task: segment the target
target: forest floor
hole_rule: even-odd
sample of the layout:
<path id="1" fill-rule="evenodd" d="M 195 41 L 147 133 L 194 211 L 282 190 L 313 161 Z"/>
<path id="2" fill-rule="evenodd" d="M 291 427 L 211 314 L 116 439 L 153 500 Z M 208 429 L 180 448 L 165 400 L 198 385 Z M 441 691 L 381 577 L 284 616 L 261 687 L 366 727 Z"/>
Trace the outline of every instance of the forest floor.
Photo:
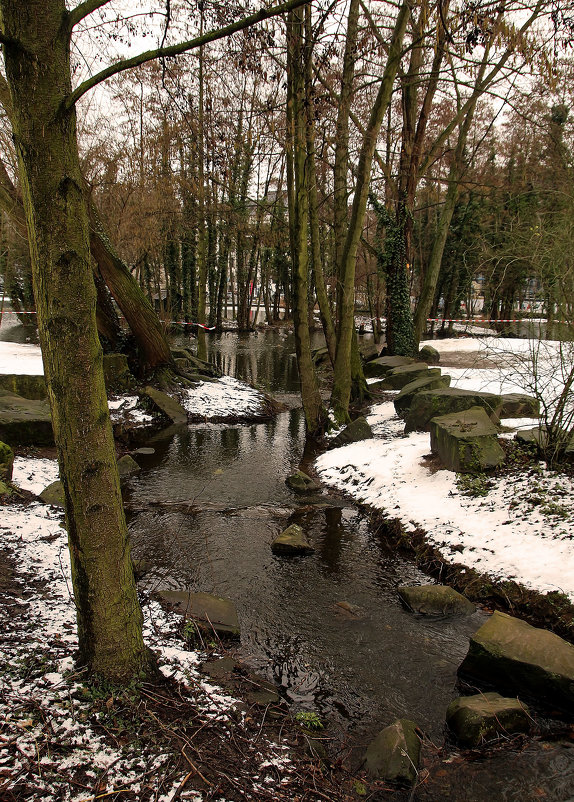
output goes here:
<path id="1" fill-rule="evenodd" d="M 346 773 L 340 761 L 331 762 L 328 769 L 316 757 L 322 734 L 303 729 L 280 703 L 254 704 L 248 698 L 254 680 L 238 666 L 224 690 L 201 671 L 202 663 L 226 654 L 219 642 L 191 646 L 180 617 L 164 610 L 152 599 L 143 599 L 146 641 L 156 654 L 163 679 L 123 689 L 88 683 L 73 663 L 77 645 L 65 529 L 61 512 L 37 502 L 35 494 L 57 476 L 56 463 L 48 453 L 22 456 L 16 460 L 14 482 L 22 488 L 21 496 L 3 505 L 0 532 L 0 798 L 12 802 L 24 800 L 153 800 L 157 802 L 224 800 L 352 800 L 368 792 L 369 798 L 387 799 L 387 788 Z M 428 434 L 403 435 L 389 395 L 371 407 L 368 418 L 374 430 L 374 439 L 326 452 L 316 461 L 321 480 L 344 491 L 388 520 L 398 520 L 402 538 L 438 555 L 443 565 L 457 566 L 458 575 L 496 584 L 510 580 L 557 605 L 574 600 L 574 559 L 571 548 L 574 514 L 574 483 L 569 472 L 550 471 L 538 461 L 524 463 L 518 453 L 514 469 L 487 477 L 482 487 L 469 488 L 431 459 Z M 504 392 L 531 390 L 525 341 L 470 339 L 432 342 L 442 352 L 441 367 L 452 376 L 454 386 Z M 507 421 L 510 427 L 533 425 L 533 421 Z M 21 372 L 38 372 L 21 360 Z M 507 432 L 510 453 L 513 430 Z"/>

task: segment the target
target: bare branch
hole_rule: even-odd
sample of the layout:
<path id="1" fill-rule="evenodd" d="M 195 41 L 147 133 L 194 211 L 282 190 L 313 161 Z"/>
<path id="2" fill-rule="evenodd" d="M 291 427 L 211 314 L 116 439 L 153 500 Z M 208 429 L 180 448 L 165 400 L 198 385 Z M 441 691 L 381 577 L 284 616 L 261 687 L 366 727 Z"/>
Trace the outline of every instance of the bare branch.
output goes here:
<path id="1" fill-rule="evenodd" d="M 69 12 L 67 21 L 69 31 L 83 19 L 90 14 L 99 8 L 109 3 L 110 0 L 85 0 Z"/>
<path id="2" fill-rule="evenodd" d="M 243 19 L 190 40 L 171 46 L 162 47 L 142 53 L 130 59 L 122 60 L 111 65 L 80 84 L 68 97 L 63 104 L 64 112 L 69 109 L 90 89 L 114 75 L 158 58 L 176 56 L 217 40 L 224 38 L 266 20 L 307 4 L 311 0 L 290 0 L 267 9 L 263 9 Z M 91 5 L 95 5 L 95 1 Z"/>

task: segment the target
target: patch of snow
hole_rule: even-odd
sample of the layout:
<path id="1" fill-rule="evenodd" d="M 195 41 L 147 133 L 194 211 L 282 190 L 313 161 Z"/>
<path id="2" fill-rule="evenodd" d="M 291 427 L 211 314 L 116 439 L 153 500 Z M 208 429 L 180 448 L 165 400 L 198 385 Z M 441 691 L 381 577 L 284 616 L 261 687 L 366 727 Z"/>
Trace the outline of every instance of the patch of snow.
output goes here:
<path id="1" fill-rule="evenodd" d="M 237 417 L 255 415 L 261 412 L 264 402 L 263 394 L 242 382 L 231 377 L 225 377 L 215 382 L 201 382 L 199 386 L 187 389 L 181 403 L 188 413 L 206 420 L 223 417 Z"/>
<path id="2" fill-rule="evenodd" d="M 18 457 L 14 459 L 13 476 L 12 481 L 16 486 L 33 493 L 37 495 L 43 491 L 46 487 L 58 479 L 59 475 L 59 469 L 57 460 L 40 458 Z"/>
<path id="3" fill-rule="evenodd" d="M 37 375 L 44 375 L 44 372 L 41 351 L 39 345 L 29 344 L 24 344 L 0 341 L 0 374 Z"/>

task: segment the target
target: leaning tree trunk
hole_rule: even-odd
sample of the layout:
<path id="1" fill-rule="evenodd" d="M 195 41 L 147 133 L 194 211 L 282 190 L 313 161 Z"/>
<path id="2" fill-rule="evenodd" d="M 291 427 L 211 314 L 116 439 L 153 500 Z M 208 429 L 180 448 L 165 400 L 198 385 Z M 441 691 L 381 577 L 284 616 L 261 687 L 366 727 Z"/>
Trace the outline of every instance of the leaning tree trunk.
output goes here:
<path id="1" fill-rule="evenodd" d="M 63 111 L 63 102 L 71 91 L 68 16 L 64 0 L 28 0 L 24 7 L 19 0 L 0 0 L 0 11 L 5 37 L 4 58 L 13 111 L 11 121 L 22 183 L 33 271 L 40 338 L 64 492 L 81 662 L 111 680 L 126 681 L 139 674 L 149 661 L 142 637 L 142 617 L 135 586 L 103 376 L 102 355 L 96 328 L 96 297 L 91 264 L 88 217 L 78 156 L 75 110 Z"/>

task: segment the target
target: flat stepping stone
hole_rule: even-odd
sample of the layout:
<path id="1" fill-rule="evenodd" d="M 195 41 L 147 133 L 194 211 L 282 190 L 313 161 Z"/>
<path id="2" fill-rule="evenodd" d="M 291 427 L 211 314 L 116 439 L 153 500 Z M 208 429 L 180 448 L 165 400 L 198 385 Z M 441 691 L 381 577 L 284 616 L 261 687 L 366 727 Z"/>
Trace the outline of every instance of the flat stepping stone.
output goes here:
<path id="1" fill-rule="evenodd" d="M 54 440 L 49 403 L 45 400 L 33 400 L 2 390 L 0 394 L 0 440 L 12 446 L 17 445 L 54 445 Z"/>
<path id="2" fill-rule="evenodd" d="M 369 777 L 373 779 L 379 779 L 412 785 L 416 781 L 420 759 L 421 742 L 416 730 L 415 722 L 405 719 L 400 719 L 381 731 L 371 743 L 367 749 L 364 762 Z"/>
<path id="3" fill-rule="evenodd" d="M 402 586 L 397 589 L 399 597 L 405 606 L 414 613 L 433 616 L 462 615 L 467 616 L 476 612 L 476 607 L 465 597 L 449 586 L 441 585 L 421 585 L 417 586 Z"/>
<path id="4" fill-rule="evenodd" d="M 574 646 L 548 630 L 536 628 L 521 620 L 500 612 L 495 612 L 471 638 L 468 653 L 459 669 L 459 673 L 484 681 L 503 690 L 527 694 L 538 700 L 542 700 L 565 710 L 574 711 Z"/>
<path id="5" fill-rule="evenodd" d="M 43 400 L 47 398 L 47 389 L 44 375 L 16 374 L 0 374 L 0 389 L 7 391 L 12 394 L 31 400 Z"/>
<path id="6" fill-rule="evenodd" d="M 538 418 L 540 415 L 540 401 L 532 396 L 516 393 L 502 395 L 502 402 L 499 414 L 499 418 Z"/>
<path id="7" fill-rule="evenodd" d="M 298 471 L 286 478 L 285 482 L 290 489 L 295 492 L 301 494 L 316 492 L 320 490 L 320 485 L 305 473 L 302 471 Z"/>
<path id="8" fill-rule="evenodd" d="M 416 362 L 412 364 L 398 367 L 389 372 L 386 376 L 384 380 L 379 386 L 382 389 L 390 389 L 399 390 L 416 379 L 429 377 L 430 376 L 437 377 L 441 375 L 441 368 L 429 368 L 427 364 L 423 362 Z"/>
<path id="9" fill-rule="evenodd" d="M 461 744 L 473 747 L 502 735 L 508 735 L 529 732 L 531 723 L 528 707 L 516 698 L 505 698 L 494 692 L 490 692 L 467 697 L 460 697 L 454 700 L 447 709 L 446 720 L 448 726 Z"/>
<path id="10" fill-rule="evenodd" d="M 156 454 L 155 453 L 155 449 L 150 447 L 143 447 L 136 449 L 133 453 L 134 455 L 149 456 Z"/>
<path id="11" fill-rule="evenodd" d="M 449 387 L 451 382 L 451 377 L 447 375 L 437 375 L 425 376 L 415 380 L 405 385 L 394 400 L 395 411 L 399 417 L 405 418 L 412 403 L 415 396 L 421 391 L 440 389 Z"/>
<path id="12" fill-rule="evenodd" d="M 420 392 L 415 395 L 406 418 L 405 433 L 413 431 L 430 431 L 430 420 L 436 417 L 456 412 L 461 412 L 476 406 L 482 407 L 487 411 L 488 415 L 498 421 L 498 412 L 502 403 L 502 397 L 495 394 L 447 387 L 447 388 Z"/>
<path id="13" fill-rule="evenodd" d="M 158 591 L 158 596 L 172 609 L 186 618 L 193 620 L 204 630 L 208 632 L 214 632 L 221 637 L 240 637 L 240 628 L 236 608 L 231 600 L 202 592 L 178 591 L 166 591 Z"/>
<path id="14" fill-rule="evenodd" d="M 498 467 L 505 460 L 505 454 L 497 439 L 498 429 L 494 425 L 482 407 L 475 407 L 459 413 L 453 413 L 432 419 L 430 425 L 430 442 L 432 454 L 437 454 L 445 467 L 449 470 L 461 473 L 478 473 Z"/>
<path id="15" fill-rule="evenodd" d="M 274 554 L 285 556 L 307 555 L 314 552 L 314 548 L 307 540 L 301 527 L 295 524 L 293 524 L 276 537 L 271 544 L 271 549 Z"/>
<path id="16" fill-rule="evenodd" d="M 145 393 L 157 408 L 175 424 L 187 424 L 188 420 L 187 412 L 179 403 L 179 402 L 167 394 L 148 385 L 145 389 Z"/>
<path id="17" fill-rule="evenodd" d="M 357 418 L 347 426 L 335 437 L 330 441 L 330 445 L 334 447 L 338 447 L 349 444 L 372 438 L 373 434 L 372 430 L 366 419 L 362 416 Z"/>
<path id="18" fill-rule="evenodd" d="M 398 367 L 413 364 L 416 360 L 411 357 L 395 356 L 383 356 L 365 363 L 364 368 L 364 374 L 366 378 L 382 377 L 387 375 L 390 371 Z"/>

